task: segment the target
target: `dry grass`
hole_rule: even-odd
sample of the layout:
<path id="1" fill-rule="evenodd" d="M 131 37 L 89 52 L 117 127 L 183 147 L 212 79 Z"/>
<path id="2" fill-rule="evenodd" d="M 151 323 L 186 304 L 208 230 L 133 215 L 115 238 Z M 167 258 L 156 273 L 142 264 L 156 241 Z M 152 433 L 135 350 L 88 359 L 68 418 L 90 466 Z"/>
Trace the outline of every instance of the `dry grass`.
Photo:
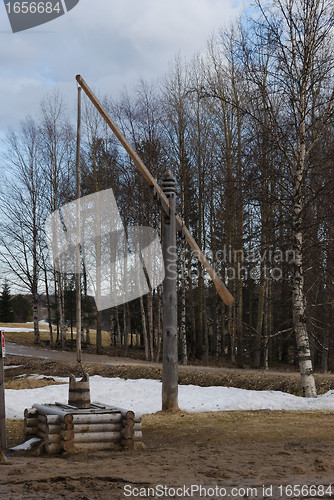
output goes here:
<path id="1" fill-rule="evenodd" d="M 8 327 L 13 328 L 21 329 L 22 328 L 32 328 L 33 330 L 33 323 L 1 323 L 0 321 L 0 329 Z M 47 325 L 40 325 L 40 329 L 42 330 L 46 330 L 48 329 Z"/>
<path id="2" fill-rule="evenodd" d="M 7 420 L 6 422 L 7 438 L 7 447 L 11 447 L 15 446 L 19 444 L 23 441 L 24 436 L 23 435 L 23 420 Z"/>
<path id="3" fill-rule="evenodd" d="M 292 441 L 296 442 L 309 441 L 334 441 L 334 411 L 309 411 L 305 412 L 297 411 L 232 411 L 230 412 L 198 413 L 187 413 L 183 412 L 173 413 L 160 412 L 152 415 L 143 416 L 143 430 L 146 442 L 151 440 L 176 446 L 182 441 L 183 444 L 193 442 L 205 444 L 221 442 L 230 443 L 275 442 Z"/>
<path id="4" fill-rule="evenodd" d="M 34 331 L 28 332 L 12 331 L 14 332 L 6 332 L 6 340 L 9 342 L 14 342 L 19 343 L 22 345 L 30 346 L 34 345 Z M 17 328 L 18 330 L 22 328 L 26 328 L 33 329 L 33 323 L 0 323 L 0 329 L 4 327 Z M 42 342 L 50 339 L 50 333 L 49 335 L 48 325 L 44 324 L 40 326 L 40 338 Z M 103 347 L 110 347 L 110 333 L 106 331 L 102 331 L 102 343 Z M 96 344 L 96 329 L 90 329 L 90 341 L 92 344 Z M 71 333 L 69 328 L 66 335 L 67 339 L 71 340 Z M 55 340 L 57 332 L 55 326 L 53 329 L 54 338 Z M 133 335 L 133 342 L 136 346 L 136 337 L 137 336 Z M 76 333 L 74 328 L 73 334 L 74 340 L 76 337 Z M 129 337 L 129 346 L 132 340 Z"/>
<path id="5" fill-rule="evenodd" d="M 39 388 L 52 385 L 61 385 L 66 383 L 64 382 L 59 382 L 55 381 L 52 377 L 43 377 L 42 379 L 26 378 L 22 378 L 7 380 L 5 384 L 6 389 L 20 390 L 23 389 L 32 389 Z"/>
<path id="6" fill-rule="evenodd" d="M 190 413 L 181 412 L 171 413 L 161 412 L 151 415 L 146 415 L 142 417 L 144 443 L 151 447 L 159 447 L 165 445 L 176 447 L 192 444 L 208 445 L 212 443 L 264 443 L 273 442 L 282 443 L 323 442 L 334 441 L 334 411 L 249 411 Z M 8 446 L 14 446 L 23 441 L 23 420 L 7 420 L 7 432 Z"/>
<path id="7" fill-rule="evenodd" d="M 14 332 L 6 332 L 5 334 L 7 342 L 16 342 L 22 345 L 33 345 L 34 341 L 34 332 L 24 332 L 16 331 L 18 332 L 12 331 Z M 29 328 L 33 329 L 33 323 L 0 323 L 0 329 L 7 327 L 20 329 L 23 328 Z M 47 325 L 42 325 L 40 331 L 40 340 L 44 341 L 49 339 L 49 332 L 47 329 Z"/>

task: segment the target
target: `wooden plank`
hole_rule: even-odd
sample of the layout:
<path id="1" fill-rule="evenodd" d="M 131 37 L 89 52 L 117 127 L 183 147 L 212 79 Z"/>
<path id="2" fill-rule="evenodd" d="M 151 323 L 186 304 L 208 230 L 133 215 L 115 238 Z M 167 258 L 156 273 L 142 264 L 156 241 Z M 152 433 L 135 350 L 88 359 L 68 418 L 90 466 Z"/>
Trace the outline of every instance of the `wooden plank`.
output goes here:
<path id="1" fill-rule="evenodd" d="M 65 410 L 69 410 L 74 411 L 78 410 L 78 407 L 70 404 L 61 403 L 59 402 L 55 402 L 55 405 Z"/>
<path id="2" fill-rule="evenodd" d="M 83 432 L 85 433 L 74 433 L 73 442 L 75 443 L 79 443 L 83 442 L 87 443 L 92 442 L 92 443 L 97 442 L 120 442 L 121 438 L 121 432 L 119 431 L 117 432 L 101 432 L 95 433 L 93 432 L 89 433 Z M 69 441 L 69 439 L 64 439 L 64 441 Z M 60 435 L 63 436 L 63 434 Z"/>
<path id="3" fill-rule="evenodd" d="M 73 416 L 67 413 L 67 412 L 56 406 L 50 406 L 46 405 L 34 404 L 33 407 L 34 408 L 38 411 L 38 414 L 46 416 L 51 415 L 58 415 L 60 419 L 69 423 L 73 420 Z"/>
<path id="4" fill-rule="evenodd" d="M 54 425 L 50 424 L 50 425 L 40 422 L 38 424 L 38 430 L 47 434 L 59 434 L 61 429 L 60 423 L 59 425 Z"/>
<path id="5" fill-rule="evenodd" d="M 59 417 L 58 415 L 42 415 L 38 414 L 38 421 L 49 425 L 53 425 L 60 424 L 62 421 Z"/>
<path id="6" fill-rule="evenodd" d="M 135 414 L 132 410 L 128 410 L 123 408 L 110 406 L 108 405 L 104 405 L 103 403 L 97 402 L 93 402 L 92 404 L 100 408 L 104 408 L 104 409 L 116 411 L 121 413 L 122 417 L 126 419 L 133 419 L 135 418 Z"/>
<path id="7" fill-rule="evenodd" d="M 121 444 L 117 441 L 114 442 L 109 442 L 105 443 L 101 442 L 87 443 L 75 443 L 75 449 L 82 450 L 101 451 L 106 450 L 110 450 L 117 445 Z"/>
<path id="8" fill-rule="evenodd" d="M 122 418 L 122 417 L 121 413 L 113 413 L 109 414 L 99 414 L 93 415 L 95 414 L 85 415 L 87 414 L 79 415 L 73 415 L 73 423 L 74 425 L 78 424 L 111 423 L 121 422 Z"/>
<path id="9" fill-rule="evenodd" d="M 155 178 L 151 174 L 139 156 L 127 140 L 116 124 L 111 118 L 101 103 L 96 97 L 82 77 L 78 74 L 75 79 L 83 89 L 89 99 L 96 108 L 127 152 L 149 185 L 154 191 L 155 195 L 159 200 L 165 214 L 169 216 L 169 202 Z M 230 293 L 200 249 L 195 240 L 191 235 L 184 222 L 177 214 L 176 219 L 177 230 L 182 232 L 188 243 L 201 263 L 209 274 L 214 284 L 219 295 L 226 305 L 231 305 L 234 300 Z"/>
<path id="10" fill-rule="evenodd" d="M 94 424 L 96 423 L 88 424 L 78 424 L 72 425 L 72 429 L 74 433 L 85 433 L 85 432 L 89 433 L 94 432 L 94 433 L 99 432 L 110 432 L 119 431 L 122 429 L 122 425 L 120 421 L 119 423 L 108 423 Z M 65 428 L 65 424 L 63 427 L 62 425 L 62 430 L 68 430 L 72 430 L 71 429 Z"/>
<path id="11" fill-rule="evenodd" d="M 46 444 L 53 443 L 58 443 L 60 444 L 61 439 L 60 434 L 47 434 L 39 431 L 37 434 L 37 436 L 41 438 Z"/>

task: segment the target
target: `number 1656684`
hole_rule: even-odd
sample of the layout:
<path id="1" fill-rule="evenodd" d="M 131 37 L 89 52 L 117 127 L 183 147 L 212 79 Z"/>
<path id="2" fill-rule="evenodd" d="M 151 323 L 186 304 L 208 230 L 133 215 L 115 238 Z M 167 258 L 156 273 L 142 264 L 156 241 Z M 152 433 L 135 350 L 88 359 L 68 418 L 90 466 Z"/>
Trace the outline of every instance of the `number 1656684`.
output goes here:
<path id="1" fill-rule="evenodd" d="M 323 497 L 328 498 L 332 496 L 333 492 L 331 485 L 289 485 L 281 485 L 278 487 L 280 494 L 280 496 L 285 498 L 294 497 L 315 497 L 319 498 Z"/>
<path id="2" fill-rule="evenodd" d="M 62 12 L 62 8 L 60 2 L 58 2 L 55 4 L 49 1 L 43 2 L 45 1 L 33 2 L 28 1 L 18 2 L 11 3 L 9 2 L 5 4 L 8 14 L 50 14 L 55 12 L 59 14 Z"/>

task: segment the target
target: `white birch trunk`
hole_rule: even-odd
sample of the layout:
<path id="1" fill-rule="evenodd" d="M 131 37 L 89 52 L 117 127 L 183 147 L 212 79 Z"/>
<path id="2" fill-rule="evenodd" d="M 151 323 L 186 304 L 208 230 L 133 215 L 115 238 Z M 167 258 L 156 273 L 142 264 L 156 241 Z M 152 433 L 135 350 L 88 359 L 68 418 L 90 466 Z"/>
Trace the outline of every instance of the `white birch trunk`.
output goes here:
<path id="1" fill-rule="evenodd" d="M 122 343 L 121 332 L 119 319 L 118 306 L 116 306 L 116 323 L 117 329 L 116 344 L 117 346 L 121 346 Z"/>
<path id="2" fill-rule="evenodd" d="M 38 305 L 38 293 L 34 291 L 33 298 L 33 313 L 34 333 L 34 342 L 35 344 L 39 344 L 40 340 L 39 328 L 39 324 Z"/>
<path id="3" fill-rule="evenodd" d="M 151 289 L 147 296 L 148 320 L 148 325 L 149 345 L 149 357 L 150 361 L 154 361 L 154 345 L 153 347 L 154 342 L 153 337 L 153 294 Z"/>
<path id="4" fill-rule="evenodd" d="M 64 315 L 64 306 L 63 295 L 64 297 L 63 288 L 63 280 L 61 272 L 57 272 L 57 282 L 58 290 L 57 301 L 59 317 L 60 338 L 61 344 L 61 348 L 64 348 L 65 343 L 66 339 L 66 331 Z"/>
<path id="5" fill-rule="evenodd" d="M 302 120 L 300 127 L 300 133 L 297 152 L 298 150 L 299 161 L 295 163 L 293 175 L 294 179 L 293 220 L 293 231 L 295 258 L 294 266 L 293 287 L 292 303 L 293 307 L 293 320 L 296 338 L 299 367 L 303 392 L 303 396 L 308 397 L 316 397 L 317 393 L 315 383 L 308 335 L 305 316 L 306 308 L 306 298 L 304 292 L 303 257 L 303 239 L 302 224 L 303 218 L 302 214 L 303 206 L 303 189 L 305 169 L 305 128 L 306 130 L 305 120 Z M 305 108 L 302 102 L 301 109 Z"/>
<path id="6" fill-rule="evenodd" d="M 186 271 L 186 255 L 185 240 L 186 239 L 182 238 L 181 245 L 181 296 L 180 300 L 181 304 L 180 334 L 181 342 L 181 360 L 183 365 L 187 365 L 188 360 L 187 353 L 186 323 L 186 293 L 185 295 L 186 287 L 186 277 L 185 279 Z"/>
<path id="7" fill-rule="evenodd" d="M 144 343 L 145 355 L 145 360 L 147 361 L 149 360 L 149 356 L 148 339 L 147 331 L 146 314 L 144 304 L 143 297 L 140 297 L 140 305 L 142 322 L 143 334 Z"/>

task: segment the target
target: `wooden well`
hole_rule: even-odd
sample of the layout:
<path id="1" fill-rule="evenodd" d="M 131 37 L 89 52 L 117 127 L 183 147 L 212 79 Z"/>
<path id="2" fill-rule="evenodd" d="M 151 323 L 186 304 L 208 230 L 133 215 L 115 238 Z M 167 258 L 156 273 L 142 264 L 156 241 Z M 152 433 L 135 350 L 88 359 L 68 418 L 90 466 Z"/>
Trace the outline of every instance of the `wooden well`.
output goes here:
<path id="1" fill-rule="evenodd" d="M 133 448 L 135 444 L 142 441 L 142 430 L 141 417 L 136 417 L 133 411 L 104 404 L 105 403 L 93 402 L 88 409 L 81 409 L 61 403 L 49 404 L 34 404 L 32 408 L 26 409 L 24 413 L 24 438 L 29 439 L 33 436 L 40 438 L 45 451 L 49 453 L 58 453 L 71 450 L 105 450 L 112 449 L 113 444 L 126 448 Z"/>
<path id="2" fill-rule="evenodd" d="M 68 404 L 74 407 L 81 409 L 89 408 L 91 403 L 90 398 L 89 376 L 86 372 L 81 380 L 76 380 L 74 375 L 71 374 L 69 378 L 69 393 Z"/>

